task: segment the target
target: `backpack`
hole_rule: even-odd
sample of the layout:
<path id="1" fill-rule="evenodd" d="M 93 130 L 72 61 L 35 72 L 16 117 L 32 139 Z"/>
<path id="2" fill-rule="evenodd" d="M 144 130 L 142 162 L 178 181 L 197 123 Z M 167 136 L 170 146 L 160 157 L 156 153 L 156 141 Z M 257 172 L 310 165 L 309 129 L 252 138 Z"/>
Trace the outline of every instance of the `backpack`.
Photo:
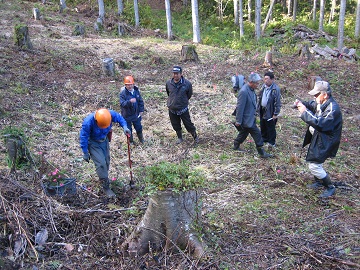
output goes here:
<path id="1" fill-rule="evenodd" d="M 233 86 L 233 90 L 236 92 L 241 89 L 241 88 L 245 83 L 245 77 L 243 75 L 239 74 L 240 75 L 233 75 L 231 78 L 231 79 Z"/>

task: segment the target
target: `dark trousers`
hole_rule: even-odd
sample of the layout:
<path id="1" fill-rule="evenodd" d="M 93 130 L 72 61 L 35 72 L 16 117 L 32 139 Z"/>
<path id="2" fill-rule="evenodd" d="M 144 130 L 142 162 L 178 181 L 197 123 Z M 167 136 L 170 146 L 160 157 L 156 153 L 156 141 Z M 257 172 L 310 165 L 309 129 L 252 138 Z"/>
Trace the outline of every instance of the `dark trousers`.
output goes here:
<path id="1" fill-rule="evenodd" d="M 262 147 L 263 145 L 263 141 L 260 130 L 259 130 L 254 121 L 254 125 L 252 127 L 248 128 L 243 127 L 240 129 L 238 134 L 234 141 L 234 145 L 237 146 L 244 142 L 248 135 L 250 134 L 254 140 L 256 147 Z"/>
<path id="2" fill-rule="evenodd" d="M 262 137 L 264 142 L 267 142 L 273 145 L 275 145 L 276 139 L 276 128 L 277 119 L 272 119 L 274 120 L 267 121 L 267 119 L 263 119 L 260 115 L 260 123 L 261 135 Z"/>
<path id="3" fill-rule="evenodd" d="M 140 117 L 138 118 L 134 121 L 130 121 L 126 119 L 125 119 L 127 123 L 127 126 L 130 130 L 132 135 L 132 126 L 133 126 L 137 133 L 141 133 L 143 129 L 141 122 L 141 118 L 143 117 Z"/>
<path id="4" fill-rule="evenodd" d="M 181 125 L 181 121 L 182 121 L 186 129 L 189 133 L 194 134 L 196 131 L 196 129 L 194 125 L 191 120 L 189 110 L 187 110 L 187 111 L 180 115 L 175 114 L 170 111 L 169 110 L 169 115 L 172 127 L 176 132 L 180 132 L 182 129 Z"/>
<path id="5" fill-rule="evenodd" d="M 106 136 L 106 139 L 102 142 L 100 142 L 89 140 L 89 144 L 88 146 L 90 155 L 95 165 L 97 175 L 98 175 L 99 179 L 106 179 L 108 178 L 108 174 L 110 163 L 110 153 L 109 142 Z"/>

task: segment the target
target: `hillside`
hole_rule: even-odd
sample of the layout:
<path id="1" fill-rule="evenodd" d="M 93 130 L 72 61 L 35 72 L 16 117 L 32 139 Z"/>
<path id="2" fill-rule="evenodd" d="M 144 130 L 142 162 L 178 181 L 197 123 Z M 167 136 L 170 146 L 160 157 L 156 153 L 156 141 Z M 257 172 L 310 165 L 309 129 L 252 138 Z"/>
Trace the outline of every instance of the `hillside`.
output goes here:
<path id="1" fill-rule="evenodd" d="M 21 130 L 26 138 L 26 145 L 34 160 L 43 160 L 38 167 L 10 173 L 4 139 L 0 145 L 0 223 L 3 228 L 0 238 L 0 269 L 358 269 L 360 264 L 359 179 L 360 114 L 359 109 L 360 70 L 358 62 L 315 59 L 307 61 L 295 55 L 274 54 L 274 73 L 282 91 L 282 112 L 279 120 L 277 146 L 272 152 L 276 156 L 268 161 L 258 158 L 254 144 L 250 135 L 244 145 L 246 153 L 233 152 L 232 147 L 236 132 L 231 123 L 236 100 L 232 92 L 230 77 L 236 73 L 247 75 L 254 71 L 264 74 L 269 68 L 263 66 L 265 52 L 256 49 L 244 52 L 201 45 L 195 45 L 201 63 L 180 62 L 181 47 L 190 41 L 168 41 L 155 31 L 139 29 L 122 38 L 114 37 L 109 30 L 99 34 L 93 31 L 94 17 L 89 17 L 87 12 L 77 12 L 71 8 L 60 14 L 51 2 L 43 7 L 44 20 L 36 21 L 32 18 L 33 1 L 0 1 L 1 14 L 0 47 L 0 128 L 2 136 L 12 129 Z M 208 249 L 203 259 L 199 261 L 184 253 L 175 254 L 164 251 L 135 258 L 123 257 L 121 245 L 140 220 L 147 205 L 148 198 L 145 194 L 139 169 L 163 161 L 178 162 L 187 159 L 193 168 L 200 168 L 207 177 L 208 185 L 200 192 L 203 200 L 202 223 L 198 230 Z M 78 140 L 81 124 L 84 117 L 101 106 L 119 110 L 119 92 L 123 77 L 132 73 L 144 99 L 146 110 L 143 120 L 145 144 L 131 147 L 131 156 L 137 188 L 128 190 L 125 185 L 130 181 L 126 139 L 120 128 L 116 127 L 111 144 L 111 175 L 117 198 L 109 200 L 101 197 L 100 187 L 93 164 L 83 162 Z M 338 187 L 335 196 L 327 200 L 319 200 L 319 193 L 305 188 L 312 178 L 304 161 L 306 152 L 301 146 L 306 127 L 291 106 L 295 98 L 309 99 L 307 84 L 310 75 L 318 75 L 331 83 L 334 96 L 341 106 L 344 120 L 342 140 L 337 157 L 325 163 L 325 167 Z M 175 146 L 176 135 L 171 127 L 166 106 L 165 82 L 172 76 L 171 69 L 174 64 L 180 64 L 184 70 L 184 76 L 193 83 L 194 93 L 190 105 L 191 115 L 200 137 L 200 143 L 194 148 L 190 135 L 185 133 L 185 142 Z M 79 195 L 72 197 L 47 197 L 41 187 L 42 177 L 56 168 L 65 170 L 68 175 L 77 179 Z M 15 23 L 27 23 L 34 50 L 20 50 L 14 45 L 13 36 Z M 102 71 L 102 59 L 112 57 L 116 64 L 116 78 L 106 77 Z M 35 234 L 46 228 L 49 234 L 47 242 L 41 247 L 35 247 Z M 23 254 L 15 259 L 14 244 L 20 239 L 27 244 Z M 75 25 L 80 22 L 84 24 L 87 32 L 85 37 L 72 36 Z"/>

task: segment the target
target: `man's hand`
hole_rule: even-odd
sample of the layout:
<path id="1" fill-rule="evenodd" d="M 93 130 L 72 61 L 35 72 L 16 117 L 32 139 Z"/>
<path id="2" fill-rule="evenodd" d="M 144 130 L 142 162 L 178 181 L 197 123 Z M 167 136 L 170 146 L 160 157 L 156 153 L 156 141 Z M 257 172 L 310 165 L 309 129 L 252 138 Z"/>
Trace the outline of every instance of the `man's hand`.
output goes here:
<path id="1" fill-rule="evenodd" d="M 84 160 L 89 163 L 90 159 L 90 157 L 89 153 L 87 153 L 83 155 L 83 160 Z"/>
<path id="2" fill-rule="evenodd" d="M 130 101 L 131 103 L 135 103 L 136 102 L 136 98 L 131 98 Z"/>
<path id="3" fill-rule="evenodd" d="M 131 132 L 129 128 L 127 127 L 122 128 L 124 129 L 124 133 L 126 136 L 130 136 L 131 134 Z"/>
<path id="4" fill-rule="evenodd" d="M 301 114 L 306 110 L 305 104 L 304 106 L 301 102 L 298 102 L 297 104 L 297 108 Z"/>

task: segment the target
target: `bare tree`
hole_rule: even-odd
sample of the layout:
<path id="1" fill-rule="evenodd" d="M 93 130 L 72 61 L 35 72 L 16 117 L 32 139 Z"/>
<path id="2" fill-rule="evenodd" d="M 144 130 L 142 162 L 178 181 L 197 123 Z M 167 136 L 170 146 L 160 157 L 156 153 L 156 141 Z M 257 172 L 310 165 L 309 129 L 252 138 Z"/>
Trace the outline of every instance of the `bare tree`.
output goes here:
<path id="1" fill-rule="evenodd" d="M 343 46 L 344 38 L 344 30 L 346 5 L 346 0 L 341 0 L 340 3 L 339 23 L 338 26 L 338 48 L 340 52 Z"/>
<path id="2" fill-rule="evenodd" d="M 290 18 L 291 13 L 292 1 L 292 0 L 287 0 L 287 14 Z"/>
<path id="3" fill-rule="evenodd" d="M 255 3 L 255 36 L 257 40 L 259 40 L 261 35 L 261 0 L 256 0 Z"/>
<path id="4" fill-rule="evenodd" d="M 198 10 L 198 0 L 191 0 L 192 12 L 193 33 L 193 42 L 195 43 L 199 43 L 201 42 L 200 35 L 200 28 Z"/>
<path id="5" fill-rule="evenodd" d="M 121 15 L 123 13 L 124 9 L 123 0 L 117 0 L 118 9 L 118 13 L 116 14 Z"/>
<path id="6" fill-rule="evenodd" d="M 166 17 L 167 21 L 167 32 L 168 40 L 172 40 L 172 17 L 171 13 L 170 0 L 165 0 Z"/>
<path id="7" fill-rule="evenodd" d="M 269 9 L 263 25 L 262 30 L 262 35 L 263 35 L 269 20 L 271 16 L 272 12 L 275 2 L 275 0 L 271 0 Z"/>
<path id="8" fill-rule="evenodd" d="M 99 17 L 103 23 L 105 15 L 104 1 L 102 0 L 98 0 L 99 12 Z"/>
<path id="9" fill-rule="evenodd" d="M 244 36 L 244 29 L 243 12 L 243 0 L 239 0 L 239 28 L 240 38 Z"/>
<path id="10" fill-rule="evenodd" d="M 238 0 L 233 0 L 234 4 L 234 24 L 237 25 L 239 24 L 239 13 Z"/>
<path id="11" fill-rule="evenodd" d="M 60 12 L 62 12 L 66 7 L 66 1 L 64 0 L 60 0 Z"/>
<path id="12" fill-rule="evenodd" d="M 297 0 L 294 0 L 293 5 L 293 21 L 296 21 L 297 11 Z"/>
<path id="13" fill-rule="evenodd" d="M 319 24 L 319 31 L 323 31 L 324 18 L 325 8 L 325 0 L 320 0 L 320 9 Z"/>
<path id="14" fill-rule="evenodd" d="M 248 8 L 248 21 L 251 22 L 252 20 L 251 11 L 252 13 L 252 4 L 251 0 L 248 0 L 248 6 L 247 4 Z"/>
<path id="15" fill-rule="evenodd" d="M 357 0 L 357 9 L 356 16 L 355 31 L 355 38 L 359 38 L 360 26 L 360 0 Z"/>
<path id="16" fill-rule="evenodd" d="M 331 7 L 329 19 L 329 24 L 334 20 L 336 5 L 336 0 L 331 0 Z"/>
<path id="17" fill-rule="evenodd" d="M 138 0 L 134 0 L 134 7 L 135 23 L 135 27 L 139 27 L 140 24 L 139 13 Z"/>
<path id="18" fill-rule="evenodd" d="M 313 7 L 312 11 L 313 19 L 314 23 L 316 20 L 316 10 L 317 0 L 313 0 Z"/>

